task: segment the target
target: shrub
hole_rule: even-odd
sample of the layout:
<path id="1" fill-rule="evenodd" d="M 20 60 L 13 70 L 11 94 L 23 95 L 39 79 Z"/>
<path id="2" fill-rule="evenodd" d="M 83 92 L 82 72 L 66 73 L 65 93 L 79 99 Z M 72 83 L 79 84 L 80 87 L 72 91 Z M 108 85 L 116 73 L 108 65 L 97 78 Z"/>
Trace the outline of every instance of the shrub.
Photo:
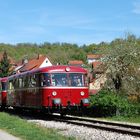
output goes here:
<path id="1" fill-rule="evenodd" d="M 139 115 L 140 113 L 140 104 L 138 104 L 130 102 L 126 96 L 121 96 L 120 94 L 118 95 L 115 93 L 110 91 L 104 90 L 103 90 L 98 93 L 99 94 L 93 95 L 90 97 L 91 101 L 91 105 L 89 109 L 90 115 L 99 116 L 97 117 L 102 116 L 112 116 L 119 115 L 126 116 Z"/>

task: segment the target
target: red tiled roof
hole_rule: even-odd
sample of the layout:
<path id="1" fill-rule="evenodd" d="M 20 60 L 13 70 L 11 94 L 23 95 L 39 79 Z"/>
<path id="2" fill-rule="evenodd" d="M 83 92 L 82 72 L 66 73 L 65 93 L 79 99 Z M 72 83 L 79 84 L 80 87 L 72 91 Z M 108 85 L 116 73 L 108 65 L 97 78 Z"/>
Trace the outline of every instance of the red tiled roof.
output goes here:
<path id="1" fill-rule="evenodd" d="M 94 69 L 98 67 L 102 64 L 100 61 L 96 61 L 92 63 Z"/>
<path id="2" fill-rule="evenodd" d="M 103 63 L 99 61 L 96 61 L 92 63 L 93 69 L 95 74 L 96 73 L 103 73 L 104 71 L 104 64 Z"/>
<path id="3" fill-rule="evenodd" d="M 68 64 L 71 65 L 82 65 L 83 63 L 83 61 L 81 60 L 71 60 L 71 62 L 70 60 Z"/>
<path id="4" fill-rule="evenodd" d="M 101 58 L 102 55 L 98 54 L 91 54 L 87 55 L 87 58 L 90 59 L 94 59 Z"/>
<path id="5" fill-rule="evenodd" d="M 24 71 L 31 70 L 37 68 L 41 67 L 40 66 L 46 58 L 46 56 L 39 55 L 39 57 L 28 61 L 29 62 L 25 64 L 20 70 L 20 71 Z"/>

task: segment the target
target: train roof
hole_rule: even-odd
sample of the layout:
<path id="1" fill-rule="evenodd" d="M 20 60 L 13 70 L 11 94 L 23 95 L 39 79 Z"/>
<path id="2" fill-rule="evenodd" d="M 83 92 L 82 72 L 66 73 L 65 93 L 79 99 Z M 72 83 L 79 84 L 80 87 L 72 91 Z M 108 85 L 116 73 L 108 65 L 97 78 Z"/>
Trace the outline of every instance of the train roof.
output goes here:
<path id="1" fill-rule="evenodd" d="M 63 72 L 61 73 L 66 72 L 70 72 L 75 73 L 73 72 L 83 73 L 87 73 L 87 70 L 83 68 L 75 66 L 71 66 L 61 65 L 57 65 L 55 66 L 49 66 L 41 68 L 36 69 L 34 70 L 28 71 L 21 73 L 9 76 L 8 78 L 11 78 L 24 75 L 24 74 L 39 73 L 46 73 L 44 72 L 54 73 L 61 72 L 59 73 Z"/>
<path id="2" fill-rule="evenodd" d="M 55 65 L 57 66 L 52 66 L 46 67 L 39 69 L 39 71 L 44 72 L 78 72 L 85 73 L 88 71 L 83 68 L 74 66 L 58 65 Z"/>

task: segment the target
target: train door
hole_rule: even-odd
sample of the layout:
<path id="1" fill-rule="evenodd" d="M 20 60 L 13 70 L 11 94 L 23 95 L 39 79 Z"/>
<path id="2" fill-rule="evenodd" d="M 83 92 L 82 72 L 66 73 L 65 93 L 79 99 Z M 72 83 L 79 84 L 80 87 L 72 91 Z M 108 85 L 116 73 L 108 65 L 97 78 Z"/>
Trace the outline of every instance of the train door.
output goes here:
<path id="1" fill-rule="evenodd" d="M 82 97 L 83 99 L 86 93 L 87 95 L 87 92 L 88 88 L 86 87 L 85 80 L 85 75 L 82 73 L 69 73 L 69 80 L 70 80 L 69 84 L 70 88 L 71 100 L 71 104 L 74 105 L 79 105 L 81 101 Z"/>
<path id="2" fill-rule="evenodd" d="M 56 92 L 56 96 L 55 93 L 53 96 L 54 100 L 55 98 L 59 98 L 61 99 L 61 103 L 63 106 L 67 106 L 68 104 L 71 100 L 71 94 L 68 81 L 68 74 L 66 73 L 53 73 L 50 75 L 52 75 L 51 77 L 52 81 L 52 85 L 54 89 L 54 93 Z"/>
<path id="3" fill-rule="evenodd" d="M 7 79 L 4 79 L 4 81 L 3 79 L 1 83 L 2 87 L 1 96 L 2 106 L 6 106 L 6 102 L 7 94 Z"/>
<path id="4" fill-rule="evenodd" d="M 2 91 L 1 80 L 0 81 L 0 107 L 2 104 L 2 94 L 1 96 Z"/>

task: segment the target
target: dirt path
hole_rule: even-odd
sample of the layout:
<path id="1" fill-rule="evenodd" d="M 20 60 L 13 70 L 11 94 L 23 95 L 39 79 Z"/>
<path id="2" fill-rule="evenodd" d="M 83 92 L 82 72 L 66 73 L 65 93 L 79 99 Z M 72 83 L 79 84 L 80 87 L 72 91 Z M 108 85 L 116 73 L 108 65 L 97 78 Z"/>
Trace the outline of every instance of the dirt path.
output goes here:
<path id="1" fill-rule="evenodd" d="M 0 130 L 0 140 L 21 140 L 21 139 L 14 136 L 2 130 Z"/>

